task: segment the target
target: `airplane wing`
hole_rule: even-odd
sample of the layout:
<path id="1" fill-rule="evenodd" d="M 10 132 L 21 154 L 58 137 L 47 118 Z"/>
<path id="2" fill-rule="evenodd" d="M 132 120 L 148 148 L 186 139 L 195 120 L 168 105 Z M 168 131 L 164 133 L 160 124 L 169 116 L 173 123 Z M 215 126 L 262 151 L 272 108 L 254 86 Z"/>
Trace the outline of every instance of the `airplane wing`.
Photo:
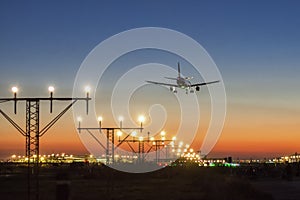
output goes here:
<path id="1" fill-rule="evenodd" d="M 219 80 L 217 81 L 208 82 L 193 84 L 191 84 L 191 87 L 201 86 L 210 84 L 220 82 Z"/>
<path id="2" fill-rule="evenodd" d="M 158 82 L 150 81 L 145 81 L 148 83 L 162 85 L 175 87 L 179 87 L 178 86 L 177 84 L 171 84 Z"/>

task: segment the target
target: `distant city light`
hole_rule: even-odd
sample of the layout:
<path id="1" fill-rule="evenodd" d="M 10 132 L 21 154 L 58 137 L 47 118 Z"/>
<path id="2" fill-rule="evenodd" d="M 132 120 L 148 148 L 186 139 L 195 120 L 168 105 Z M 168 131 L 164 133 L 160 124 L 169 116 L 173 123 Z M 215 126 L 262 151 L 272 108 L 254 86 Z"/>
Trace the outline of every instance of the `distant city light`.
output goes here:
<path id="1" fill-rule="evenodd" d="M 183 142 L 181 140 L 179 143 L 179 147 L 182 147 L 183 146 Z"/>

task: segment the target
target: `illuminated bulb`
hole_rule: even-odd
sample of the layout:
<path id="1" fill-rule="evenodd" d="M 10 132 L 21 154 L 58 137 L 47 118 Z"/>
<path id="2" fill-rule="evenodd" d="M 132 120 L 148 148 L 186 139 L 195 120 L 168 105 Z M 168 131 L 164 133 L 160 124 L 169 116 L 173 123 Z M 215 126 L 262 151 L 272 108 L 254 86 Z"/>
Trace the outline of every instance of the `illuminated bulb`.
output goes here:
<path id="1" fill-rule="evenodd" d="M 150 140 L 153 141 L 154 141 L 154 137 L 151 137 Z"/>
<path id="2" fill-rule="evenodd" d="M 48 89 L 49 92 L 54 92 L 54 87 L 53 86 L 49 86 Z"/>
<path id="3" fill-rule="evenodd" d="M 140 115 L 138 119 L 140 123 L 141 122 L 144 122 L 145 121 L 145 117 L 141 115 Z"/>
<path id="4" fill-rule="evenodd" d="M 166 135 L 165 131 L 161 131 L 160 135 L 161 133 L 161 136 L 165 136 Z"/>
<path id="5" fill-rule="evenodd" d="M 143 137 L 139 137 L 139 141 L 143 141 Z"/>
<path id="6" fill-rule="evenodd" d="M 183 142 L 181 142 L 183 141 L 179 142 L 179 146 L 182 147 L 183 146 Z"/>
<path id="7" fill-rule="evenodd" d="M 172 140 L 175 141 L 176 139 L 175 135 L 173 138 L 172 136 Z"/>
<path id="8" fill-rule="evenodd" d="M 12 91 L 13 93 L 17 93 L 18 92 L 18 88 L 14 86 L 13 88 L 12 86 Z"/>
<path id="9" fill-rule="evenodd" d="M 120 122 L 124 120 L 125 119 L 121 116 L 120 115 L 118 119 Z"/>
<path id="10" fill-rule="evenodd" d="M 91 89 L 89 86 L 86 86 L 85 88 L 85 92 L 90 93 Z"/>
<path id="11" fill-rule="evenodd" d="M 118 131 L 117 134 L 118 137 L 121 137 L 122 136 L 122 132 L 120 131 Z"/>
<path id="12" fill-rule="evenodd" d="M 77 121 L 80 122 L 82 121 L 82 118 L 81 117 L 77 117 Z"/>
<path id="13" fill-rule="evenodd" d="M 98 122 L 100 122 L 104 119 L 100 116 L 97 118 Z"/>
<path id="14" fill-rule="evenodd" d="M 131 134 L 131 136 L 135 137 L 137 134 L 134 130 Z"/>

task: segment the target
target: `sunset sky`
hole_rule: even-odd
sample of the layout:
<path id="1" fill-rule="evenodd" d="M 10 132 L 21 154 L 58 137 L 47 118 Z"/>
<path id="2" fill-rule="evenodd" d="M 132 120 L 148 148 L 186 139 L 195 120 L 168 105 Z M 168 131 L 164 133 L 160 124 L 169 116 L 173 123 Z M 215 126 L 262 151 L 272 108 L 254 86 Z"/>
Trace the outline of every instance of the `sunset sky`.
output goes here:
<path id="1" fill-rule="evenodd" d="M 263 157 L 278 156 L 300 152 L 300 36 L 300 2 L 294 1 L 171 1 L 68 1 L 0 1 L 0 98 L 12 97 L 11 87 L 15 85 L 20 89 L 19 95 L 24 97 L 35 96 L 48 96 L 48 85 L 55 85 L 55 96 L 60 97 L 71 96 L 77 71 L 85 58 L 100 42 L 120 32 L 139 27 L 160 27 L 172 29 L 184 33 L 202 45 L 210 55 L 218 67 L 223 78 L 227 97 L 227 114 L 223 130 L 219 140 L 210 155 L 214 156 L 253 157 Z M 78 135 L 71 110 L 41 139 L 41 153 L 64 152 L 75 154 L 88 154 Z M 182 63 L 182 73 L 187 76 L 195 76 L 192 67 L 176 56 L 161 52 L 144 51 L 135 53 L 116 63 L 98 88 L 104 90 L 110 87 L 110 80 L 126 66 L 154 62 L 165 64 L 176 69 L 177 60 Z M 24 154 L 25 139 L 0 115 L 0 158 L 15 154 Z M 196 96 L 203 105 L 199 134 L 193 143 L 197 149 L 202 141 L 210 116 L 208 108 L 210 104 L 206 88 Z M 20 102 L 18 106 L 18 115 L 13 115 L 13 103 L 1 103 L 0 107 L 25 128 L 25 105 Z M 159 93 L 161 104 L 170 104 L 168 111 L 175 112 L 172 116 L 176 116 L 177 108 L 167 99 L 174 95 L 165 88 L 153 88 L 151 94 L 154 99 L 150 99 L 148 103 L 155 100 L 152 94 Z M 54 113 L 50 115 L 48 103 L 42 103 L 41 121 L 43 125 L 68 104 L 60 103 L 54 104 Z M 99 99 L 97 113 L 104 115 L 106 108 Z M 169 133 L 175 130 L 178 118 L 174 117 L 174 126 L 169 125 L 165 128 Z M 140 112 L 133 109 L 134 119 Z M 101 98 L 101 92 L 97 90 L 97 97 Z M 195 82 L 203 80 L 195 77 Z M 114 124 L 111 120 L 106 124 Z"/>

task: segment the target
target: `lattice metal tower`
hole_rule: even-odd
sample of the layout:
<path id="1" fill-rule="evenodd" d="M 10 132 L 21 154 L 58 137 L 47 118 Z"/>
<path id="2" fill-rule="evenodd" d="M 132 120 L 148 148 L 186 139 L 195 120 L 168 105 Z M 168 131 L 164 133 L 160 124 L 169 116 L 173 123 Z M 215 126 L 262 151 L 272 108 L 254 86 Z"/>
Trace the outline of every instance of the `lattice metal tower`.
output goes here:
<path id="1" fill-rule="evenodd" d="M 22 101 L 26 101 L 26 127 L 25 131 L 11 118 L 3 111 L 0 108 L 0 114 L 2 114 L 8 122 L 12 125 L 24 136 L 26 141 L 25 148 L 26 154 L 26 158 L 28 161 L 28 200 L 32 199 L 33 196 L 37 200 L 39 199 L 39 142 L 40 138 L 73 106 L 76 102 L 81 100 L 86 101 L 87 112 L 88 114 L 88 103 L 91 98 L 89 98 L 89 93 L 87 90 L 87 96 L 84 98 L 70 98 L 72 97 L 64 98 L 53 98 L 53 92 L 54 88 L 49 86 L 50 97 L 46 98 L 17 98 L 17 93 L 18 89 L 13 86 L 12 90 L 14 94 L 14 98 L 0 98 L 0 103 L 6 103 L 4 102 L 14 101 L 14 113 L 17 114 L 17 102 Z M 42 129 L 40 129 L 40 101 L 50 101 L 50 113 L 52 113 L 53 101 L 71 101 L 71 103 L 54 118 Z"/>

